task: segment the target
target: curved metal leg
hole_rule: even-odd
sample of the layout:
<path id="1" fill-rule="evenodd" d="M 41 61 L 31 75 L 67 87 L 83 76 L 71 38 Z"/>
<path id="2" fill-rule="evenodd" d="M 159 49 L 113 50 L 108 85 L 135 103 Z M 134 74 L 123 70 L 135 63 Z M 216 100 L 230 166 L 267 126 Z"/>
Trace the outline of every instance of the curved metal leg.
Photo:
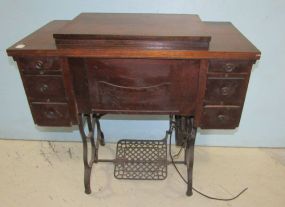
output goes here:
<path id="1" fill-rule="evenodd" d="M 96 120 L 97 128 L 98 132 L 97 130 L 97 139 L 98 139 L 101 146 L 105 146 L 105 143 L 103 131 L 101 130 L 101 126 L 99 120 L 99 118 L 102 116 L 96 116 Z"/>
<path id="2" fill-rule="evenodd" d="M 175 131 L 175 136 L 176 146 L 183 146 L 185 141 L 184 140 L 185 136 L 184 138 L 183 133 L 181 130 L 181 123 L 182 117 L 177 115 L 175 115 L 175 122 L 176 126 Z"/>
<path id="3" fill-rule="evenodd" d="M 100 144 L 101 146 L 105 146 L 105 141 L 103 132 L 101 130 L 101 135 Z"/>
<path id="4" fill-rule="evenodd" d="M 89 115 L 79 114 L 78 116 L 79 130 L 82 138 L 83 146 L 83 152 L 84 172 L 84 181 L 85 191 L 86 195 L 91 193 L 90 182 L 90 178 L 93 164 L 97 158 L 97 153 L 98 149 L 96 147 L 94 138 L 95 120 Z M 88 159 L 88 140 L 90 140 L 91 148 L 91 153 L 90 162 Z M 86 119 L 89 132 L 87 136 L 84 130 L 84 119 Z"/>
<path id="5" fill-rule="evenodd" d="M 194 151 L 196 135 L 197 130 L 195 126 L 194 128 L 194 121 L 192 117 L 190 120 L 189 118 L 189 122 L 187 125 L 189 132 L 186 145 L 186 150 L 185 152 L 186 156 L 187 174 L 187 181 L 188 179 L 186 195 L 189 196 L 190 196 L 193 194 L 192 189 L 193 168 L 194 160 Z"/>
<path id="6" fill-rule="evenodd" d="M 192 117 L 182 117 L 181 121 L 181 125 L 179 127 L 183 135 L 185 144 L 184 143 L 185 149 L 184 160 L 187 167 L 187 189 L 186 194 L 187 196 L 191 196 L 193 194 L 192 191 L 192 184 L 194 157 L 194 150 L 196 134 L 196 130 L 197 130 L 194 126 L 194 121 Z"/>

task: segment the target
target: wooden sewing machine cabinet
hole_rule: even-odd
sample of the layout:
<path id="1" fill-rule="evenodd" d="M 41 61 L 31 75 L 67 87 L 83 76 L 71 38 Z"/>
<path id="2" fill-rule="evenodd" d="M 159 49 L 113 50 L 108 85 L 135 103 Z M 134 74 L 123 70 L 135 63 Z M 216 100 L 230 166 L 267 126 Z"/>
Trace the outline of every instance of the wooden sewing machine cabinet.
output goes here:
<path id="1" fill-rule="evenodd" d="M 175 130 L 176 144 L 185 148 L 185 159 L 181 162 L 187 165 L 188 184 L 187 195 L 192 195 L 192 175 L 195 137 L 197 128 L 208 129 L 233 129 L 239 126 L 240 119 L 252 66 L 260 57 L 260 53 L 230 22 L 204 22 L 196 15 L 160 14 L 107 14 L 83 13 L 70 21 L 55 20 L 49 23 L 9 48 L 7 52 L 17 63 L 35 124 L 42 126 L 65 126 L 78 125 L 83 140 L 85 175 L 84 173 L 85 192 L 90 194 L 90 175 L 93 162 L 106 161 L 98 158 L 99 144 L 104 145 L 104 135 L 100 127 L 99 118 L 106 114 L 155 114 L 170 115 L 170 127 L 168 134 Z M 120 179 L 165 179 L 166 175 L 165 165 L 169 164 L 165 147 L 161 156 L 155 157 L 152 161 L 158 164 L 156 174 L 149 175 L 147 171 L 137 177 L 122 169 L 115 172 L 115 176 Z M 138 143 L 124 140 L 124 146 L 121 142 L 121 147 L 126 147 L 127 143 L 136 144 L 142 146 L 155 145 L 160 142 L 147 143 L 142 140 Z M 130 160 L 116 157 L 113 161 L 118 165 L 123 163 L 131 165 Z M 92 145 L 91 160 L 88 160 L 87 144 L 89 140 Z M 88 125 L 89 133 L 84 132 L 84 119 Z M 97 130 L 97 141 L 94 140 L 95 136 Z"/>

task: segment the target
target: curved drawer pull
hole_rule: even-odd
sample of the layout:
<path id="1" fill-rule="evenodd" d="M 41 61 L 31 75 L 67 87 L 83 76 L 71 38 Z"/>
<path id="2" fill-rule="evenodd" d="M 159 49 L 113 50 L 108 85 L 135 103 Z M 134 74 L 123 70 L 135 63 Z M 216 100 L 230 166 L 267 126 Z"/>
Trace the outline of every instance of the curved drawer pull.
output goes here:
<path id="1" fill-rule="evenodd" d="M 118 88 L 126 89 L 137 90 L 142 90 L 146 89 L 157 88 L 163 86 L 172 84 L 170 82 L 166 82 L 154 85 L 149 86 L 135 87 L 124 86 L 118 85 L 103 81 L 100 81 L 98 82 L 104 84 Z"/>

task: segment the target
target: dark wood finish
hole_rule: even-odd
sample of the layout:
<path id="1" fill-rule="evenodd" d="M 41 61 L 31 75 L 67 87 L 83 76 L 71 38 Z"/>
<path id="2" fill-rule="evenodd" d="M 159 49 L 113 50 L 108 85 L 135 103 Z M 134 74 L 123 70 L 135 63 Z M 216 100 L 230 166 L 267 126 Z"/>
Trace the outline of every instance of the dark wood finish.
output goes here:
<path id="1" fill-rule="evenodd" d="M 27 95 L 30 101 L 34 101 L 39 102 L 39 101 L 56 102 L 66 102 L 65 89 L 63 83 L 63 81 L 62 76 L 54 75 L 48 75 L 43 76 L 33 75 L 25 75 L 23 79 L 24 85 L 25 83 L 26 91 Z"/>
<path id="2" fill-rule="evenodd" d="M 126 37 L 130 37 L 135 39 L 140 38 L 154 39 L 169 38 L 183 38 L 187 37 L 191 38 L 200 37 L 204 29 L 202 25 L 199 16 L 195 15 L 171 14 L 148 14 L 116 13 L 82 13 L 71 21 L 54 34 L 54 38 L 75 39 L 92 39 L 97 38 L 106 39 L 115 37 L 121 39 Z M 193 24 L 194 29 L 189 26 Z"/>
<path id="3" fill-rule="evenodd" d="M 21 69 L 24 74 L 37 74 L 41 75 L 48 74 L 50 75 L 55 74 L 61 74 L 61 65 L 59 59 L 59 57 L 48 57 L 41 56 L 37 57 L 21 57 L 17 58 L 19 69 Z"/>
<path id="4" fill-rule="evenodd" d="M 218 59 L 214 59 L 209 61 L 209 72 L 214 72 L 233 73 L 246 73 L 250 72 L 249 69 L 251 69 L 252 61 L 244 60 L 230 60 Z"/>
<path id="5" fill-rule="evenodd" d="M 53 36 L 53 35 L 71 21 L 65 21 L 57 20 L 51 22 L 43 27 L 7 49 L 8 56 L 37 56 L 41 55 L 46 56 L 56 56 L 79 57 L 124 58 L 124 57 L 133 58 L 143 58 L 192 59 L 192 58 L 199 59 L 209 59 L 213 58 L 228 59 L 235 59 L 256 60 L 260 58 L 260 51 L 251 43 L 229 22 L 204 22 L 206 28 L 205 33 L 211 36 L 211 40 L 209 50 L 205 51 L 179 50 L 162 50 L 128 49 L 118 48 L 120 49 L 113 48 L 95 49 L 97 50 L 87 49 L 76 50 L 74 49 L 65 49 L 57 50 Z M 20 44 L 24 44 L 26 46 L 20 50 L 15 47 Z"/>
<path id="6" fill-rule="evenodd" d="M 44 103 L 46 104 L 40 103 L 32 103 L 30 105 L 33 117 L 34 120 L 37 125 L 42 126 L 70 126 L 70 119 L 68 105 L 65 103 L 48 103 L 50 104 Z"/>
<path id="7" fill-rule="evenodd" d="M 249 76 L 252 65 L 260 56 L 260 52 L 230 23 L 212 22 L 202 22 L 197 15 L 118 14 L 92 14 L 88 13 L 80 15 L 71 21 L 53 21 L 14 45 L 7 50 L 8 54 L 13 56 L 18 63 L 29 102 L 62 102 L 68 104 L 70 116 L 70 123 L 77 123 L 76 112 L 88 113 L 95 111 L 102 113 L 163 114 L 190 115 L 195 117 L 195 126 L 199 127 L 202 122 L 206 122 L 204 112 L 207 107 L 213 105 L 225 105 L 243 107 Z M 196 48 L 180 48 L 176 41 L 196 41 L 202 44 L 204 40 L 210 43 L 208 50 Z M 53 37 L 57 40 L 73 42 L 77 47 L 57 49 Z M 164 47 L 166 41 L 170 41 L 171 48 Z M 26 45 L 22 49 L 15 48 L 20 44 Z M 235 117 L 238 121 L 241 115 L 241 111 Z M 90 43 L 90 41 L 96 41 L 97 46 Z M 215 125 L 204 124 L 209 128 Z M 143 41 L 152 41 L 147 43 Z M 88 45 L 88 49 L 84 48 Z"/>
<path id="8" fill-rule="evenodd" d="M 203 110 L 202 121 L 201 119 L 200 127 L 203 129 L 232 129 L 236 128 L 239 124 L 241 113 L 242 108 L 238 106 L 205 106 Z"/>
<path id="9" fill-rule="evenodd" d="M 203 108 L 203 104 L 205 95 L 207 79 L 207 73 L 208 69 L 209 61 L 205 60 L 201 60 L 199 76 L 199 82 L 197 99 L 195 113 L 194 121 L 194 125 L 196 128 L 199 127 L 200 122 Z"/>
<path id="10" fill-rule="evenodd" d="M 99 118 L 104 114 L 110 113 L 143 114 L 170 114 L 170 125 L 169 134 L 175 129 L 177 144 L 185 147 L 185 158 L 183 162 L 187 167 L 187 195 L 192 195 L 192 177 L 195 137 L 197 128 L 208 129 L 233 129 L 239 126 L 241 116 L 252 66 L 260 57 L 260 51 L 235 28 L 230 22 L 204 22 L 196 15 L 144 14 L 93 14 L 89 13 L 80 15 L 71 21 L 53 21 L 43 27 L 7 49 L 8 55 L 13 57 L 17 62 L 34 121 L 39 126 L 68 126 L 78 123 L 83 143 L 85 173 L 84 174 L 85 193 L 91 193 L 90 182 L 90 175 L 93 162 L 98 162 L 98 152 L 99 144 L 104 145 L 104 136 L 100 127 Z M 91 140 L 91 160 L 88 160 L 87 139 Z M 84 119 L 86 119 L 89 132 L 86 136 L 84 131 Z M 93 141 L 95 125 L 97 126 L 97 142 Z"/>
<path id="11" fill-rule="evenodd" d="M 73 90 L 74 96 L 76 99 L 76 110 L 77 112 L 86 113 L 90 113 L 91 111 L 91 103 L 89 94 L 88 77 L 84 59 L 80 58 L 69 58 L 68 62 L 69 66 L 70 73 L 72 74 L 70 82 L 71 86 Z"/>
<path id="12" fill-rule="evenodd" d="M 77 119 L 77 113 L 76 106 L 75 101 L 76 103 L 74 92 L 72 83 L 73 77 L 70 71 L 69 66 L 68 59 L 63 57 L 60 61 L 61 61 L 62 71 L 64 80 L 63 81 L 64 86 L 66 91 L 66 98 L 68 102 L 70 115 L 71 121 L 73 125 L 74 125 L 78 124 Z"/>
<path id="13" fill-rule="evenodd" d="M 72 122 L 75 124 L 78 122 L 75 116 L 75 110 L 69 110 L 66 116 L 62 117 L 60 113 L 65 113 L 67 107 L 72 108 L 70 107 L 74 104 L 74 100 L 69 101 L 68 91 L 63 81 L 62 70 L 63 67 L 59 57 L 46 57 L 40 56 L 32 57 L 23 56 L 14 58 L 17 62 L 27 97 L 31 110 L 35 124 L 42 126 L 70 126 Z M 53 105 L 55 104 L 59 104 L 59 106 Z M 45 109 L 45 112 L 40 111 Z M 53 117 L 50 116 L 54 113 Z M 52 105 L 55 108 L 51 108 Z"/>
<path id="14" fill-rule="evenodd" d="M 245 81 L 243 77 L 227 78 L 213 77 L 209 77 L 207 81 L 205 100 L 204 103 L 207 104 L 216 104 L 235 105 L 239 105 L 243 103 L 244 93 L 244 87 L 246 86 Z"/>
<path id="15" fill-rule="evenodd" d="M 167 114 L 172 113 L 188 114 L 193 115 L 196 104 L 197 94 L 199 84 L 198 79 L 199 75 L 200 61 L 196 60 L 170 60 L 126 59 L 86 59 L 86 64 L 88 69 L 89 87 L 89 93 L 95 95 L 91 96 L 92 110 L 98 112 L 109 112 L 107 111 L 126 113 L 163 113 Z"/>
<path id="16" fill-rule="evenodd" d="M 208 49 L 211 37 L 204 34 L 204 25 L 196 15 L 182 15 L 174 14 L 170 15 L 160 14 L 104 14 L 100 13 L 96 14 L 92 13 L 83 13 L 74 19 L 56 33 L 53 35 L 55 39 L 58 48 L 89 48 L 93 49 L 106 48 L 118 48 L 165 49 Z"/>
<path id="17" fill-rule="evenodd" d="M 140 48 L 156 50 L 155 49 L 171 50 L 173 48 L 181 50 L 187 50 L 191 49 L 198 50 L 208 49 L 209 45 L 208 40 L 199 40 L 201 39 L 195 40 L 140 40 L 112 40 L 114 39 L 106 40 L 90 40 L 86 41 L 86 39 L 73 41 L 75 40 L 63 39 L 65 40 L 56 40 L 57 47 L 61 49 L 67 49 L 65 48 L 72 49 L 80 48 L 89 49 L 98 49 L 111 48 L 136 49 Z"/>

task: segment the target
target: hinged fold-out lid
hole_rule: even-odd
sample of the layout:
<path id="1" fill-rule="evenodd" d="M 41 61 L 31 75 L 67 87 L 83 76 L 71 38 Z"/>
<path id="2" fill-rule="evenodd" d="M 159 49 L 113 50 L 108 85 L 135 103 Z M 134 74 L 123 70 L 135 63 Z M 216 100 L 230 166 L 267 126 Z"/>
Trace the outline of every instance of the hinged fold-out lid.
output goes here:
<path id="1" fill-rule="evenodd" d="M 208 50 L 211 37 L 206 32 L 204 24 L 197 15 L 175 14 L 114 14 L 92 13 L 82 13 L 66 25 L 53 35 L 55 39 L 57 48 L 83 48 L 90 49 L 115 48 L 138 49 L 149 49 L 192 50 Z"/>

